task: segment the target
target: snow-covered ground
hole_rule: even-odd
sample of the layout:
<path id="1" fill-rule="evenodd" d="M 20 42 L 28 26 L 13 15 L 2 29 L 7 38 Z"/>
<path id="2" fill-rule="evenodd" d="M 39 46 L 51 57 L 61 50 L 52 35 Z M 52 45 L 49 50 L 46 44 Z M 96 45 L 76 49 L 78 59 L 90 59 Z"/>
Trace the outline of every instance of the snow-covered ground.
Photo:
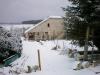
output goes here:
<path id="1" fill-rule="evenodd" d="M 79 49 L 83 50 L 83 48 L 76 47 L 72 47 L 69 43 L 71 41 L 58 40 L 60 41 L 54 40 L 56 41 L 44 41 L 46 42 L 42 41 L 41 42 L 31 41 L 27 41 L 23 40 L 23 53 L 21 57 L 14 62 L 12 63 L 13 67 L 6 67 L 0 70 L 0 75 L 4 75 L 2 74 L 8 75 L 19 75 L 17 74 L 16 74 L 8 71 L 11 70 L 18 70 L 22 73 L 18 74 L 21 75 L 96 75 L 95 71 L 96 72 L 100 72 L 100 66 L 98 66 L 94 68 L 95 67 L 91 67 L 84 69 L 75 71 L 74 69 L 73 71 L 73 65 L 75 62 L 75 60 L 71 58 L 67 58 L 69 57 L 66 55 L 62 55 L 58 54 L 62 51 L 61 50 L 65 49 L 65 44 L 66 46 L 66 48 L 75 48 L 81 50 Z M 33 67 L 34 65 L 38 65 L 38 57 L 37 50 L 40 50 L 41 64 L 41 71 L 38 70 L 37 72 L 32 71 L 31 73 L 25 73 L 26 70 L 27 72 L 27 66 L 29 66 Z M 56 46 L 56 44 L 60 46 L 60 49 L 56 50 L 51 50 L 52 48 Z M 98 74 L 99 75 L 100 75 L 100 73 Z M 5 73 L 2 73 L 3 72 Z"/>

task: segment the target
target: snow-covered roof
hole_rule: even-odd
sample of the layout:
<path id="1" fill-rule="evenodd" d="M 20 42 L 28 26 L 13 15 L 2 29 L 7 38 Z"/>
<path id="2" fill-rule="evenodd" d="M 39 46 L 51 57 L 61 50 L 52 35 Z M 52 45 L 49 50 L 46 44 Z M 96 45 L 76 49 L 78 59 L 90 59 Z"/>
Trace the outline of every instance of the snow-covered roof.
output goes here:
<path id="1" fill-rule="evenodd" d="M 24 32 L 26 33 L 30 31 L 34 28 L 46 21 L 51 18 L 63 18 L 60 16 L 49 16 L 49 17 L 45 19 L 37 24 L 31 27 L 27 30 Z"/>
<path id="2" fill-rule="evenodd" d="M 47 18 L 63 18 L 60 16 L 50 16 Z"/>

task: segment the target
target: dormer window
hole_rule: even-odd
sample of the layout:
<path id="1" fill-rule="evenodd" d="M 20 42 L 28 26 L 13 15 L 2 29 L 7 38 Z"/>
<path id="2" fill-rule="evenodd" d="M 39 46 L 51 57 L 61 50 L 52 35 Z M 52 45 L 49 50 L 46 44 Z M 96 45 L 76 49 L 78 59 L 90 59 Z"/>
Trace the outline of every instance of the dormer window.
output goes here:
<path id="1" fill-rule="evenodd" d="M 49 22 L 47 26 L 50 27 L 50 26 Z"/>

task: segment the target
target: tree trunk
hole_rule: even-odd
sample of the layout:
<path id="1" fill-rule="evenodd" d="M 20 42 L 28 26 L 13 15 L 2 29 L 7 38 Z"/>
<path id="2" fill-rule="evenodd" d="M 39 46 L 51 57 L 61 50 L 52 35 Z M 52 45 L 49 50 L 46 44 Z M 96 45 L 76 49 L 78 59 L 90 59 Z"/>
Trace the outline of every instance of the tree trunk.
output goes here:
<path id="1" fill-rule="evenodd" d="M 89 35 L 90 27 L 88 25 L 86 32 L 86 37 L 84 49 L 84 60 L 88 60 L 88 43 Z"/>

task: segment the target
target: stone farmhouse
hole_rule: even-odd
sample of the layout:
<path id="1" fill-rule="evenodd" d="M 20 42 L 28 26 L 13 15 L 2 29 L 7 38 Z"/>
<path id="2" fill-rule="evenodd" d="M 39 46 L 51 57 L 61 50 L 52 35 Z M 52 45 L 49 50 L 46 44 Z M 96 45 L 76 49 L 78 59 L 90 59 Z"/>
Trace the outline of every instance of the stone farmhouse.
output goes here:
<path id="1" fill-rule="evenodd" d="M 59 16 L 51 16 L 45 19 L 39 23 L 31 27 L 27 30 L 25 32 L 25 38 L 28 40 L 48 40 L 59 39 L 63 39 L 64 35 L 64 31 L 63 18 Z"/>

